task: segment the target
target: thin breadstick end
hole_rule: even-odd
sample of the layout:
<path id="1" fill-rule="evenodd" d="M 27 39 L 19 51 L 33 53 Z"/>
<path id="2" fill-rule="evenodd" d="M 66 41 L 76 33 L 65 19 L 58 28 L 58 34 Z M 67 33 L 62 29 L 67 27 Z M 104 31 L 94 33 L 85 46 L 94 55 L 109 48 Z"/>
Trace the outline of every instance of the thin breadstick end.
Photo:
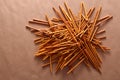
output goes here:
<path id="1" fill-rule="evenodd" d="M 103 30 L 98 31 L 96 34 L 96 35 L 101 34 L 105 32 L 106 32 L 104 28 Z"/>
<path id="2" fill-rule="evenodd" d="M 48 22 L 48 15 L 45 15 L 45 18 Z"/>
<path id="3" fill-rule="evenodd" d="M 37 57 L 41 55 L 40 53 L 35 53 L 36 58 Z"/>
<path id="4" fill-rule="evenodd" d="M 50 55 L 50 70 L 52 73 L 52 59 Z"/>
<path id="5" fill-rule="evenodd" d="M 31 27 L 27 26 L 25 26 L 27 30 L 28 29 L 33 29 Z"/>
<path id="6" fill-rule="evenodd" d="M 109 19 L 112 19 L 113 17 L 114 16 L 110 16 Z"/>

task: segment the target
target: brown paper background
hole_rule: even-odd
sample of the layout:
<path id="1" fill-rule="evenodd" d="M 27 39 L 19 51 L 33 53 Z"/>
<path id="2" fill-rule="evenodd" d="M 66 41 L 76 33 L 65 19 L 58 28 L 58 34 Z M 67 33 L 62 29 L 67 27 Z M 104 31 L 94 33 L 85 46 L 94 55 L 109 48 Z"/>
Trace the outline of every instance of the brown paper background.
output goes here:
<path id="1" fill-rule="evenodd" d="M 44 15 L 47 14 L 52 17 L 53 15 L 54 17 L 54 13 L 52 9 L 53 6 L 58 8 L 59 5 L 63 5 L 63 2 L 66 1 L 73 11 L 75 13 L 77 13 L 79 9 L 81 0 L 0 0 L 0 80 L 120 80 L 120 29 L 120 1 L 118 0 L 85 0 L 87 7 L 91 7 L 100 5 L 103 7 L 101 16 L 104 16 L 108 14 L 113 15 L 114 18 L 108 23 L 103 26 L 106 30 L 105 36 L 106 34 L 107 38 L 107 39 L 103 41 L 103 44 L 111 48 L 111 52 L 104 56 L 102 55 L 103 62 L 102 67 L 102 76 L 93 69 L 92 68 L 90 72 L 84 65 L 80 65 L 77 69 L 76 68 L 73 74 L 67 75 L 66 74 L 67 69 L 63 70 L 56 74 L 54 73 L 50 74 L 49 67 L 43 69 L 41 66 L 43 64 L 40 60 L 40 59 L 34 57 L 33 53 L 35 52 L 36 48 L 33 42 L 35 36 L 28 31 L 24 26 L 28 24 L 27 21 L 33 19 L 31 18 L 44 19 Z"/>

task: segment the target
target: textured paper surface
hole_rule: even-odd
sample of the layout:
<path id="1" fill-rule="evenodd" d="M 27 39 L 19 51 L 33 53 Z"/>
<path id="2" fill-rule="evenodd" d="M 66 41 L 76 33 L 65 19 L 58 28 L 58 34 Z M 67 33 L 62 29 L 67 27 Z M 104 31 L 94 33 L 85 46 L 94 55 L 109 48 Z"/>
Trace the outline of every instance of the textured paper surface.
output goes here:
<path id="1" fill-rule="evenodd" d="M 33 19 L 31 18 L 44 19 L 44 15 L 47 14 L 51 17 L 55 16 L 53 11 L 52 8 L 53 6 L 58 8 L 59 5 L 63 5 L 63 2 L 67 2 L 68 4 L 71 8 L 74 13 L 77 13 L 79 9 L 81 0 L 0 0 L 0 80 L 120 80 L 120 29 L 120 1 L 118 0 L 85 0 L 84 2 L 86 3 L 87 7 L 99 6 L 100 5 L 103 7 L 101 16 L 104 16 L 108 14 L 113 15 L 114 18 L 108 23 L 104 25 L 105 30 L 106 28 L 106 33 L 103 35 L 107 35 L 107 39 L 103 41 L 103 44 L 111 48 L 111 49 L 110 53 L 106 53 L 106 55 L 101 55 L 103 60 L 102 69 L 102 76 L 93 69 L 89 70 L 83 65 L 81 65 L 72 73 L 74 74 L 66 75 L 66 73 L 67 69 L 63 70 L 56 74 L 55 73 L 51 74 L 49 70 L 49 67 L 43 68 L 40 66 L 44 63 L 38 58 L 35 58 L 33 54 L 36 50 L 36 48 L 33 42 L 35 38 L 35 36 L 28 31 L 24 26 L 28 24 L 27 21 Z M 44 28 L 44 26 L 42 26 L 38 28 Z"/>

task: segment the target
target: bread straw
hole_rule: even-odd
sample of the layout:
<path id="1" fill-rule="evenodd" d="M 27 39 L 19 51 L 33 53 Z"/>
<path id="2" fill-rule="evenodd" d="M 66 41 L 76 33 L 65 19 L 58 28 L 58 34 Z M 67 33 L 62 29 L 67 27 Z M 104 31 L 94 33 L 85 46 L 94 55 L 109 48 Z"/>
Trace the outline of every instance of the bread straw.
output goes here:
<path id="1" fill-rule="evenodd" d="M 80 10 L 77 16 L 76 16 L 68 6 L 66 3 L 64 3 L 65 9 L 61 6 L 59 6 L 59 12 L 54 6 L 53 9 L 56 15 L 57 16 L 50 19 L 47 14 L 46 16 L 46 20 L 42 20 L 36 19 L 30 20 L 29 23 L 34 24 L 43 25 L 48 26 L 48 29 L 39 29 L 28 26 L 25 27 L 32 32 L 37 37 L 34 41 L 35 45 L 36 43 L 38 47 L 38 51 L 35 52 L 35 57 L 39 56 L 43 59 L 41 60 L 47 62 L 41 66 L 44 67 L 49 66 L 50 68 L 50 72 L 53 72 L 53 64 L 57 64 L 55 65 L 56 69 L 55 72 L 57 72 L 60 70 L 62 70 L 67 67 L 69 69 L 67 73 L 68 74 L 72 72 L 82 63 L 86 65 L 86 67 L 90 69 L 90 67 L 92 67 L 100 73 L 101 73 L 101 69 L 102 59 L 99 53 L 98 49 L 100 49 L 104 53 L 110 49 L 102 44 L 102 40 L 107 38 L 105 37 L 107 36 L 102 36 L 98 37 L 97 35 L 99 35 L 105 32 L 105 29 L 100 29 L 101 24 L 105 23 L 106 22 L 111 19 L 112 19 L 112 16 L 108 15 L 104 17 L 100 18 L 100 14 L 102 7 L 99 8 L 94 15 L 95 7 L 88 9 L 88 12 L 84 3 L 81 3 L 80 6 Z"/>

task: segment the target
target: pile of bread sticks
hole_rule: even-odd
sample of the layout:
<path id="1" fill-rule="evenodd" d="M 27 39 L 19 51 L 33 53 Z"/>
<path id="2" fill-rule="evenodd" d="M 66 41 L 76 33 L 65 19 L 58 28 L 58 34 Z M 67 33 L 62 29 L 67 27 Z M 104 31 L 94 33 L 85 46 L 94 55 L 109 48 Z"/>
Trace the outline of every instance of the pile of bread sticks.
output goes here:
<path id="1" fill-rule="evenodd" d="M 48 29 L 41 30 L 33 27 L 27 26 L 25 27 L 28 29 L 37 36 L 37 40 L 36 38 L 33 43 L 38 44 L 38 48 L 39 48 L 37 52 L 35 52 L 35 56 L 41 56 L 43 61 L 44 61 L 48 62 L 44 64 L 43 67 L 48 66 L 50 66 L 50 70 L 52 73 L 53 69 L 53 64 L 55 64 L 56 72 L 60 70 L 62 70 L 66 67 L 70 68 L 69 69 L 67 73 L 67 74 L 71 73 L 74 69 L 80 65 L 81 63 L 86 65 L 88 68 L 92 67 L 101 73 L 101 67 L 102 61 L 100 56 L 98 52 L 98 49 L 102 50 L 104 53 L 110 49 L 104 46 L 103 47 L 102 40 L 106 38 L 106 36 L 98 36 L 100 37 L 96 36 L 102 34 L 105 32 L 105 29 L 100 29 L 101 26 L 113 17 L 109 15 L 108 15 L 102 18 L 99 18 L 102 7 L 97 8 L 97 10 L 96 10 L 95 6 L 94 8 L 90 8 L 87 12 L 87 10 L 84 4 L 85 3 L 80 3 L 80 10 L 78 14 L 79 15 L 74 15 L 74 14 L 71 9 L 70 9 L 66 3 L 64 3 L 65 8 L 59 6 L 59 11 L 55 8 L 53 8 L 54 11 L 56 15 L 57 16 L 51 19 L 46 15 L 45 18 L 47 19 L 45 20 L 34 19 L 28 22 L 31 24 L 35 24 L 48 26 Z"/>

